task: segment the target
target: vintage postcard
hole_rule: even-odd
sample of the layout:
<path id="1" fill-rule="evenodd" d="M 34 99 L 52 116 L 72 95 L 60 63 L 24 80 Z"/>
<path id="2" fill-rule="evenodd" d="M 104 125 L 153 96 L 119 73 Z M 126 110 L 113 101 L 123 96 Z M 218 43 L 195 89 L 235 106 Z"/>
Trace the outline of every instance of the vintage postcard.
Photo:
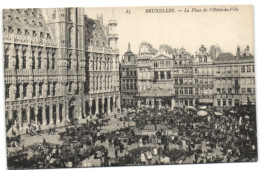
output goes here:
<path id="1" fill-rule="evenodd" d="M 65 168 L 150 165 L 215 163 L 230 162 L 257 162 L 256 113 L 254 48 L 253 5 L 233 5 L 231 6 L 190 6 L 89 8 L 3 9 L 3 45 L 4 69 L 7 166 L 11 169 L 24 169 Z"/>

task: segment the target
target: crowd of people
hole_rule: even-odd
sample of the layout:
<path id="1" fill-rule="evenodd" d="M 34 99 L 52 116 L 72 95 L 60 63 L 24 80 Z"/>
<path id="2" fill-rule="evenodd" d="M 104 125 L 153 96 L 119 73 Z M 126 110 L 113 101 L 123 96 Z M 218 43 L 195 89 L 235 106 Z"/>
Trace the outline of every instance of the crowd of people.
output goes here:
<path id="1" fill-rule="evenodd" d="M 202 115 L 197 114 L 200 108 L 176 108 L 172 111 L 166 108 L 155 111 L 149 108 L 135 109 L 124 116 L 120 115 L 109 118 L 108 123 L 101 123 L 99 119 L 94 121 L 86 120 L 85 124 L 66 125 L 64 131 L 59 133 L 52 129 L 54 134 L 58 136 L 60 144 L 47 142 L 44 137 L 42 142 L 27 146 L 18 142 L 15 148 L 11 145 L 8 145 L 8 167 L 13 168 L 53 168 L 76 167 L 110 166 L 141 165 L 166 164 L 199 163 L 233 162 L 242 161 L 256 161 L 257 157 L 256 124 L 255 111 L 255 107 L 251 106 L 244 109 L 222 110 L 220 115 L 214 108 L 206 108 L 202 110 L 208 114 Z M 112 126 L 117 126 L 113 131 L 108 129 Z"/>

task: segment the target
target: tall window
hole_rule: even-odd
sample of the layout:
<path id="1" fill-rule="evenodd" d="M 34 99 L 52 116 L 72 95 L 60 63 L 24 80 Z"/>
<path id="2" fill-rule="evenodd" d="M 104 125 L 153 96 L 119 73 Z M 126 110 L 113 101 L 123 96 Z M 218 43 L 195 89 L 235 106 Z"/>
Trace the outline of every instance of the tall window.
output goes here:
<path id="1" fill-rule="evenodd" d="M 154 79 L 157 80 L 158 80 L 158 71 L 155 71 L 154 74 Z"/>
<path id="2" fill-rule="evenodd" d="M 178 79 L 176 77 L 175 82 L 175 84 L 178 84 Z"/>
<path id="3" fill-rule="evenodd" d="M 191 87 L 189 87 L 189 94 L 193 94 L 193 91 Z"/>
<path id="4" fill-rule="evenodd" d="M 180 88 L 180 94 L 183 94 L 183 88 Z"/>
<path id="5" fill-rule="evenodd" d="M 204 62 L 207 62 L 207 56 L 204 56 Z"/>
<path id="6" fill-rule="evenodd" d="M 178 95 L 179 93 L 178 92 L 178 88 L 175 88 L 175 94 Z"/>
<path id="7" fill-rule="evenodd" d="M 188 88 L 185 87 L 184 90 L 184 94 L 188 94 Z"/>
<path id="8" fill-rule="evenodd" d="M 10 84 L 6 84 L 5 87 L 5 99 L 9 99 L 10 95 L 9 97 L 10 93 L 10 87 L 11 85 Z"/>
<path id="9" fill-rule="evenodd" d="M 226 99 L 223 99 L 223 106 L 226 106 Z"/>
<path id="10" fill-rule="evenodd" d="M 251 66 L 249 64 L 247 67 L 247 72 L 251 72 Z"/>
<path id="11" fill-rule="evenodd" d="M 217 102 L 218 106 L 221 106 L 221 102 L 220 99 L 217 99 Z"/>
<path id="12" fill-rule="evenodd" d="M 167 71 L 167 79 L 171 79 L 171 71 Z"/>
<path id="13" fill-rule="evenodd" d="M 183 79 L 181 77 L 179 80 L 179 84 L 183 84 Z"/>
<path id="14" fill-rule="evenodd" d="M 4 66 L 6 70 L 7 69 L 9 68 L 9 59 L 8 50 L 5 50 L 5 54 L 4 61 L 5 59 L 4 64 L 5 62 Z"/>
<path id="15" fill-rule="evenodd" d="M 245 66 L 241 66 L 241 73 L 245 73 Z"/>
<path id="16" fill-rule="evenodd" d="M 164 71 L 161 71 L 160 73 L 161 79 L 165 79 L 164 75 Z"/>
<path id="17" fill-rule="evenodd" d="M 232 106 L 232 99 L 228 99 L 228 105 L 231 106 Z"/>
<path id="18" fill-rule="evenodd" d="M 42 96 L 42 89 L 43 83 L 41 81 L 39 84 L 39 96 Z"/>

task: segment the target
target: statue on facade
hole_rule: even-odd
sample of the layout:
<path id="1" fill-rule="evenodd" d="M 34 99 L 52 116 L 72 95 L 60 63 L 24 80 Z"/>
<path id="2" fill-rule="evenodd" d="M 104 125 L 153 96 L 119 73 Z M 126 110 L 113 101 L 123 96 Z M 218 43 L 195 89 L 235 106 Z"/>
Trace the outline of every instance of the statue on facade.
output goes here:
<path id="1" fill-rule="evenodd" d="M 45 82 L 42 87 L 42 95 L 45 96 L 47 95 L 48 86 L 46 82 Z"/>
<path id="2" fill-rule="evenodd" d="M 13 96 L 16 96 L 17 88 L 16 90 L 16 85 L 14 84 L 12 84 L 10 90 Z"/>
<path id="3" fill-rule="evenodd" d="M 73 82 L 72 87 L 72 93 L 74 94 L 76 92 L 77 88 L 77 83 Z"/>
<path id="4" fill-rule="evenodd" d="M 23 98 L 23 85 L 22 83 L 19 87 L 19 90 L 20 98 Z"/>
<path id="5" fill-rule="evenodd" d="M 72 60 L 72 69 L 75 70 L 77 69 L 77 61 L 76 60 Z"/>
<path id="6" fill-rule="evenodd" d="M 27 92 L 28 90 L 28 97 L 31 98 L 33 93 L 33 83 L 31 81 L 28 85 Z"/>
<path id="7" fill-rule="evenodd" d="M 47 66 L 47 58 L 43 58 L 42 67 L 42 68 L 46 68 Z"/>
<path id="8" fill-rule="evenodd" d="M 57 83 L 55 87 L 56 94 L 59 95 L 60 93 L 60 88 L 61 84 L 59 83 Z"/>

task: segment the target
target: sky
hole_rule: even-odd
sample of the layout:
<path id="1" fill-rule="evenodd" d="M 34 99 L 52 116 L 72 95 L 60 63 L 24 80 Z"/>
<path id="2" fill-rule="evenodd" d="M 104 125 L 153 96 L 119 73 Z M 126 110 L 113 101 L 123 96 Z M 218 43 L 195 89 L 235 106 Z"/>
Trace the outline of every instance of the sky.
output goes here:
<path id="1" fill-rule="evenodd" d="M 253 17 L 253 6 L 230 6 L 237 9 L 239 11 L 217 12 L 191 12 L 192 8 L 195 8 L 203 10 L 205 7 L 208 11 L 212 6 L 188 6 L 184 7 L 178 6 L 173 7 L 158 7 L 163 9 L 170 8 L 176 11 L 180 10 L 184 11 L 185 7 L 190 12 L 158 13 L 145 13 L 145 9 L 157 9 L 157 7 L 142 7 L 104 8 L 85 8 L 84 12 L 91 18 L 95 19 L 98 14 L 103 14 L 104 25 L 106 25 L 113 15 L 113 10 L 115 18 L 118 22 L 118 31 L 119 37 L 117 46 L 120 51 L 121 57 L 127 49 L 128 42 L 131 44 L 131 48 L 134 53 L 138 53 L 140 42 L 145 41 L 151 43 L 157 50 L 161 44 L 167 44 L 175 48 L 184 48 L 193 55 L 203 44 L 209 50 L 210 45 L 219 45 L 223 52 L 230 52 L 234 55 L 238 44 L 241 48 L 241 50 L 245 49 L 247 45 L 249 45 L 251 54 L 254 54 Z M 213 6 L 224 9 L 225 7 L 229 9 L 229 6 Z"/>

